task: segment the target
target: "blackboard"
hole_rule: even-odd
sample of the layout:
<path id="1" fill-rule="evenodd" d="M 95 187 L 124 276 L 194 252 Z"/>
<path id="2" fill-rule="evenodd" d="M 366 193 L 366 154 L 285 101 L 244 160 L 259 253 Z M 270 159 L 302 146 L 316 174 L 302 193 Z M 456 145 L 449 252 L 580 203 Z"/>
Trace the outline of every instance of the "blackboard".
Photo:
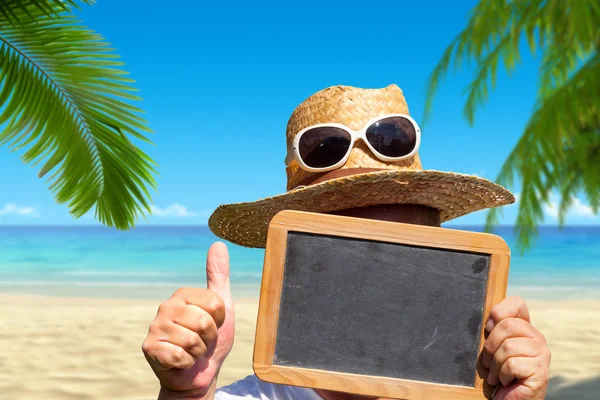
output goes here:
<path id="1" fill-rule="evenodd" d="M 441 228 L 293 211 L 282 211 L 269 223 L 252 366 L 257 377 L 268 382 L 332 390 L 371 396 L 411 400 L 430 400 L 444 398 L 463 400 L 480 400 L 488 397 L 492 390 L 486 383 L 478 359 L 484 344 L 484 323 L 489 317 L 491 309 L 506 296 L 511 251 L 501 237 L 493 235 Z"/>
<path id="2" fill-rule="evenodd" d="M 489 263 L 489 255 L 307 233 L 289 231 L 274 358 L 275 365 L 300 367 L 474 387 Z"/>

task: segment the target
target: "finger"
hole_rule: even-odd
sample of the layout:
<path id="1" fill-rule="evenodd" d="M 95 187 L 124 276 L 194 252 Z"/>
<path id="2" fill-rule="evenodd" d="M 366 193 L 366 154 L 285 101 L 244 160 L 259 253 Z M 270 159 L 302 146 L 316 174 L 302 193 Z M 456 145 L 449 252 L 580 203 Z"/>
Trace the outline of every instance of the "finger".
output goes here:
<path id="1" fill-rule="evenodd" d="M 537 358 L 527 357 L 511 357 L 502 366 L 499 371 L 498 377 L 503 386 L 509 386 L 513 380 L 518 379 L 520 380 L 532 377 L 538 370 L 538 365 L 539 361 Z"/>
<path id="2" fill-rule="evenodd" d="M 214 343 L 217 337 L 217 326 L 212 316 L 205 310 L 194 305 L 187 304 L 182 314 L 174 318 L 173 317 L 173 322 L 198 334 L 207 347 Z"/>
<path id="3" fill-rule="evenodd" d="M 202 357 L 206 354 L 207 346 L 201 338 L 199 334 L 180 325 L 173 323 L 168 323 L 164 329 L 164 337 L 161 341 L 167 342 L 177 346 L 183 349 L 192 356 L 196 358 Z"/>
<path id="4" fill-rule="evenodd" d="M 170 307 L 177 308 L 170 315 L 174 317 L 185 313 L 185 305 L 192 305 L 203 309 L 211 315 L 218 327 L 222 325 L 225 318 L 225 305 L 223 299 L 216 293 L 207 289 L 185 287 L 177 290 L 173 295 L 171 299 L 163 304 L 165 308 Z"/>
<path id="5" fill-rule="evenodd" d="M 533 328 L 530 323 L 524 320 L 516 318 L 506 318 L 501 321 L 492 331 L 489 335 L 484 344 L 482 352 L 482 362 L 484 366 L 488 367 L 502 343 L 509 338 L 515 338 L 519 337 L 526 338 L 535 338 L 537 333 Z"/>
<path id="6" fill-rule="evenodd" d="M 155 341 L 150 344 L 144 343 L 143 349 L 146 357 L 152 368 L 158 371 L 162 371 L 175 368 L 182 369 L 187 369 L 191 368 L 195 365 L 196 359 L 182 348 L 171 343 L 162 341 Z"/>
<path id="7" fill-rule="evenodd" d="M 207 284 L 208 288 L 218 294 L 223 300 L 227 308 L 231 309 L 233 308 L 233 304 L 230 287 L 230 262 L 227 247 L 223 242 L 215 242 L 210 248 L 208 252 L 206 266 Z"/>
<path id="8" fill-rule="evenodd" d="M 486 330 L 490 333 L 495 326 L 502 320 L 506 318 L 518 318 L 530 322 L 530 316 L 529 311 L 524 301 L 521 297 L 514 296 L 505 298 L 502 302 L 493 307 L 490 313 L 490 317 L 486 323 Z"/>
<path id="9" fill-rule="evenodd" d="M 497 384 L 499 371 L 508 359 L 514 357 L 535 357 L 541 354 L 544 344 L 536 338 L 532 339 L 528 338 L 507 338 L 500 346 L 496 352 L 489 366 L 489 371 L 487 379 L 490 384 Z"/>

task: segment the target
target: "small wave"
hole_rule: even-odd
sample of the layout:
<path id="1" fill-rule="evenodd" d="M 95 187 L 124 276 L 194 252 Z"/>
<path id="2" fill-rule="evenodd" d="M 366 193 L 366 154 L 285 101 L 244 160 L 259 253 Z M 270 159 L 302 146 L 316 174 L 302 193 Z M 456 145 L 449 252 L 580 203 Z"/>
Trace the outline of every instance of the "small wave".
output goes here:
<path id="1" fill-rule="evenodd" d="M 239 272 L 232 271 L 231 273 L 231 277 L 234 278 L 261 278 L 262 276 L 262 272 L 243 272 L 237 273 Z"/>
<path id="2" fill-rule="evenodd" d="M 534 292 L 539 291 L 537 292 L 551 291 L 572 292 L 580 290 L 589 290 L 594 288 L 588 286 L 513 286 L 509 289 L 516 290 L 526 290 Z"/>
<path id="3" fill-rule="evenodd" d="M 67 270 L 58 272 L 57 275 L 66 276 L 98 277 L 139 277 L 143 278 L 152 277 L 159 278 L 166 277 L 186 279 L 192 277 L 204 276 L 203 272 L 191 273 L 164 272 L 156 271 L 113 271 L 91 270 Z M 231 278 L 262 278 L 262 272 L 241 272 L 231 271 Z"/>
<path id="4" fill-rule="evenodd" d="M 518 290 L 535 291 L 549 291 L 556 292 L 554 291 L 567 292 L 584 291 L 595 290 L 600 292 L 600 288 L 589 286 L 517 286 L 513 286 L 508 288 L 514 291 Z"/>
<path id="5" fill-rule="evenodd" d="M 163 287 L 184 286 L 190 283 L 182 282 L 103 282 L 81 281 L 57 281 L 48 280 L 46 281 L 0 281 L 0 287 L 32 287 L 55 286 L 61 286 L 65 287 L 69 286 L 86 287 Z"/>
<path id="6" fill-rule="evenodd" d="M 195 276 L 191 274 L 177 274 L 164 272 L 148 271 L 112 271 L 90 270 L 69 270 L 59 272 L 58 275 L 69 276 L 102 276 L 129 277 L 165 277 L 169 276 L 173 277 L 182 276 L 182 277 L 189 276 Z"/>

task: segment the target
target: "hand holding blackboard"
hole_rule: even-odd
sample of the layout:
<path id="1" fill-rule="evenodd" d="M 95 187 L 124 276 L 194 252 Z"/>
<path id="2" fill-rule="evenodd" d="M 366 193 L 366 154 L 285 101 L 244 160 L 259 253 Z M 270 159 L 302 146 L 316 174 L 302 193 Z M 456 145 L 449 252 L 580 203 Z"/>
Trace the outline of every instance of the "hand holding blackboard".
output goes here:
<path id="1" fill-rule="evenodd" d="M 271 382 L 403 399 L 484 399 L 484 381 L 477 370 L 478 358 L 484 342 L 485 322 L 492 307 L 505 297 L 510 251 L 502 239 L 494 235 L 318 214 L 284 211 L 272 220 L 268 233 L 253 366 L 258 377 Z"/>

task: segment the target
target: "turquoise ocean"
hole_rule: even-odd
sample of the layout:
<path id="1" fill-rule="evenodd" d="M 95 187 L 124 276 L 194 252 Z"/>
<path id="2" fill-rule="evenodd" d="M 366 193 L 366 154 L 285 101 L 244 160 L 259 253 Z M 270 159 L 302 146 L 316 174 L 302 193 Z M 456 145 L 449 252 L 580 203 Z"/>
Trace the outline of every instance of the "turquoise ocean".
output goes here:
<path id="1" fill-rule="evenodd" d="M 163 298 L 180 286 L 204 286 L 206 253 L 210 245 L 218 239 L 204 226 L 150 226 L 136 228 L 126 232 L 100 227 L 0 227 L 0 292 L 61 295 L 68 296 L 91 296 L 125 298 Z M 600 225 L 561 228 L 553 227 L 541 227 L 533 248 L 522 255 L 517 251 L 512 227 L 498 227 L 495 233 L 503 238 L 513 250 L 509 280 L 509 294 L 522 295 L 527 298 L 551 299 L 556 298 L 600 298 Z M 231 280 L 235 297 L 256 297 L 259 291 L 264 253 L 262 249 L 250 249 L 228 244 L 231 261 Z M 474 225 L 448 228 L 481 232 L 482 228 Z"/>

